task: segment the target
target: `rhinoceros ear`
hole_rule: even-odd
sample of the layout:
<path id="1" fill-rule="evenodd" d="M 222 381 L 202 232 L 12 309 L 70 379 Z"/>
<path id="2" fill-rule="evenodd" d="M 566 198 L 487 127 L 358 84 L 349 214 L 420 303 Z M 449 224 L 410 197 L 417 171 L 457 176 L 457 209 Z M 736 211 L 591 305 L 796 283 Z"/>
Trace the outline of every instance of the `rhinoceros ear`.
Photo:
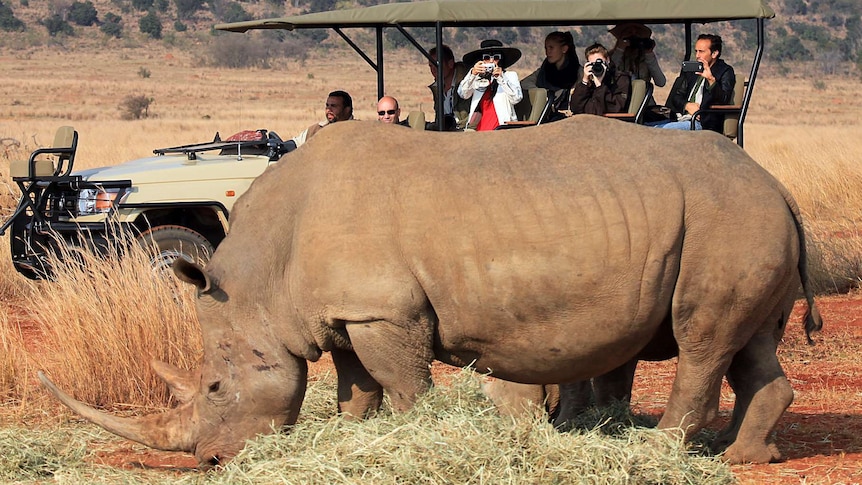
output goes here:
<path id="1" fill-rule="evenodd" d="M 215 289 L 215 283 L 210 277 L 198 264 L 187 261 L 183 258 L 178 258 L 172 263 L 172 268 L 176 276 L 182 281 L 196 286 L 201 293 L 208 293 Z"/>
<path id="2" fill-rule="evenodd" d="M 184 370 L 155 359 L 150 363 L 153 370 L 168 386 L 174 397 L 182 404 L 191 401 L 197 391 L 197 381 L 195 372 Z"/>

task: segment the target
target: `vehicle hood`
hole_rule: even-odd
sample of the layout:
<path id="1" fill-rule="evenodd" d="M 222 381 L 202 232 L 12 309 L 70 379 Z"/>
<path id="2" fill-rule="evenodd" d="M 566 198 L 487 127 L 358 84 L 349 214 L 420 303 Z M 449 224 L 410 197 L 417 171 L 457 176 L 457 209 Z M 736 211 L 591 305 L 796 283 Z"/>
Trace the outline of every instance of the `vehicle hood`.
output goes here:
<path id="1" fill-rule="evenodd" d="M 184 154 L 157 156 L 139 159 L 113 166 L 88 169 L 74 172 L 75 175 L 80 175 L 84 180 L 94 182 L 112 180 L 131 180 L 134 185 L 167 182 L 177 183 L 224 179 L 253 179 L 260 175 L 271 163 L 267 156 L 251 155 L 244 155 L 240 158 L 235 155 L 198 154 L 195 160 L 190 160 Z"/>

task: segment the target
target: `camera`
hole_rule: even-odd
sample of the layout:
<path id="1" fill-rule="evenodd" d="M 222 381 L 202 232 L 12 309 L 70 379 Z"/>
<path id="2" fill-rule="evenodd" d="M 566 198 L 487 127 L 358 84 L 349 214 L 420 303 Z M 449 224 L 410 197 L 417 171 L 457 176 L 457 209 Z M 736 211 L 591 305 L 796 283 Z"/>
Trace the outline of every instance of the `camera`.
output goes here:
<path id="1" fill-rule="evenodd" d="M 607 68 L 603 60 L 599 58 L 594 61 L 591 66 L 591 71 L 594 76 L 598 77 L 602 77 Z"/>
<path id="2" fill-rule="evenodd" d="M 682 61 L 682 72 L 703 72 L 704 68 L 702 62 L 698 61 Z"/>
<path id="3" fill-rule="evenodd" d="M 649 38 L 642 38 L 634 36 L 625 39 L 631 47 L 641 50 L 649 50 L 655 48 L 655 41 Z"/>

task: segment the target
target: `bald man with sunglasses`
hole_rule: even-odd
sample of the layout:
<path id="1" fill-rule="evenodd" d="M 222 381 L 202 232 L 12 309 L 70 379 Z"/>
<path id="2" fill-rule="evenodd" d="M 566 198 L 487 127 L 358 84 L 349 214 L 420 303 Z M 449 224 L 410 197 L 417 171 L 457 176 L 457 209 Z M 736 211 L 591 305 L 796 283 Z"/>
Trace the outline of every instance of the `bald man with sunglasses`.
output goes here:
<path id="1" fill-rule="evenodd" d="M 401 122 L 400 117 L 401 111 L 397 100 L 391 96 L 384 96 L 378 101 L 377 108 L 378 121 L 382 123 L 399 125 L 404 126 L 408 126 L 406 120 Z"/>

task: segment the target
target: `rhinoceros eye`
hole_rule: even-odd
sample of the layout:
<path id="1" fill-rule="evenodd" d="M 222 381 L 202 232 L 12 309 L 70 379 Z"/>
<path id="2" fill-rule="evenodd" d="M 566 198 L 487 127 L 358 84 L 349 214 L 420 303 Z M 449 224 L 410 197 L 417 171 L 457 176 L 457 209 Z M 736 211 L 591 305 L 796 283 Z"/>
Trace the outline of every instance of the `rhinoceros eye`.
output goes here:
<path id="1" fill-rule="evenodd" d="M 218 391 L 220 387 L 220 381 L 216 381 L 212 383 L 211 383 L 208 388 L 209 392 L 214 393 Z"/>

